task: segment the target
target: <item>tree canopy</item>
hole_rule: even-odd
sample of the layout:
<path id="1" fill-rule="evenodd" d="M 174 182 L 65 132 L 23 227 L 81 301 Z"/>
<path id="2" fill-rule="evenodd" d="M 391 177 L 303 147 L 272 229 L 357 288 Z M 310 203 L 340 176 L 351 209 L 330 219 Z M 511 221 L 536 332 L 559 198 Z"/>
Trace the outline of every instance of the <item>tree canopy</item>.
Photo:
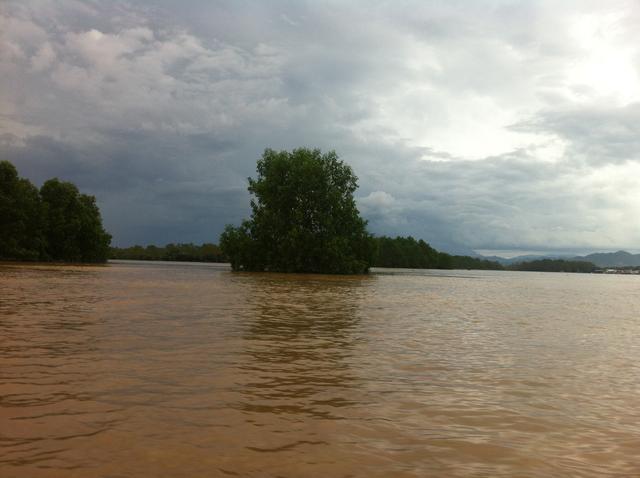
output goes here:
<path id="1" fill-rule="evenodd" d="M 404 268 L 417 268 L 440 269 L 450 268 L 451 257 L 447 254 L 439 252 L 421 239 L 416 241 L 413 237 L 399 237 L 393 238 L 382 236 L 375 238 L 376 247 L 373 264 L 377 267 Z"/>
<path id="2" fill-rule="evenodd" d="M 372 266 L 381 267 L 428 269 L 488 269 L 501 270 L 505 268 L 499 263 L 468 256 L 451 255 L 436 250 L 423 240 L 417 240 L 410 236 L 406 237 L 399 236 L 394 238 L 383 236 L 375 238 L 376 247 Z"/>
<path id="3" fill-rule="evenodd" d="M 41 202 L 38 189 L 25 179 L 19 178 L 16 168 L 7 161 L 0 161 L 0 258 L 22 260 L 37 260 L 44 251 L 44 246 L 41 226 L 43 219 Z"/>
<path id="4" fill-rule="evenodd" d="M 368 271 L 373 253 L 373 241 L 366 229 L 366 221 L 361 218 L 352 195 L 357 188 L 357 178 L 350 167 L 340 160 L 334 151 L 323 153 L 318 149 L 299 148 L 291 152 L 266 149 L 257 164 L 257 179 L 249 178 L 248 190 L 253 196 L 251 203 L 251 219 L 243 221 L 239 227 L 227 226 L 220 238 L 220 248 L 229 259 L 234 270 L 331 273 L 344 274 L 364 273 Z"/>
<path id="5" fill-rule="evenodd" d="M 131 247 L 121 248 L 114 247 L 110 248 L 110 258 L 114 259 L 135 260 L 170 261 L 199 262 L 226 262 L 226 258 L 217 245 L 210 243 L 205 243 L 201 245 L 197 245 L 190 243 L 181 243 L 175 244 L 171 243 L 163 246 L 148 245 L 144 247 L 140 245 L 135 245 Z"/>
<path id="6" fill-rule="evenodd" d="M 103 262 L 107 259 L 111 237 L 103 228 L 100 213 L 94 197 L 80 193 L 75 185 L 69 182 L 60 181 L 56 178 L 46 181 L 40 191 L 26 179 L 19 178 L 15 167 L 7 161 L 0 161 L 0 259 L 11 260 L 51 260 L 73 262 Z"/>

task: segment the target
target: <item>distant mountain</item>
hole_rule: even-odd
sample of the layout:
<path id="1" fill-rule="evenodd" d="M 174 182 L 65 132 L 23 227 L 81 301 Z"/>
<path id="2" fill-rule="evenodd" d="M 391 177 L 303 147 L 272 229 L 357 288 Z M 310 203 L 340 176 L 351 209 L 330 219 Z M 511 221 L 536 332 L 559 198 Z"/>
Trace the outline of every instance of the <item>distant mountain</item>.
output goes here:
<path id="1" fill-rule="evenodd" d="M 486 260 L 493 261 L 497 262 L 504 265 L 507 264 L 508 259 L 498 256 L 489 256 L 479 255 L 479 258 Z"/>
<path id="2" fill-rule="evenodd" d="M 583 256 L 559 255 L 524 255 L 511 258 L 505 258 L 497 256 L 480 256 L 484 259 L 498 262 L 505 266 L 523 262 L 527 262 L 535 260 L 550 259 L 563 259 L 570 260 L 587 261 L 592 263 L 598 267 L 620 267 L 631 266 L 636 267 L 640 266 L 640 254 L 634 254 L 624 251 L 619 251 L 608 253 L 594 253 Z"/>
<path id="3" fill-rule="evenodd" d="M 510 258 L 506 258 L 498 256 L 482 256 L 482 258 L 487 260 L 494 261 L 498 262 L 503 265 L 509 265 L 537 260 L 550 259 L 567 259 L 571 256 L 565 255 L 523 255 Z"/>
<path id="4" fill-rule="evenodd" d="M 599 267 L 613 267 L 636 266 L 640 266 L 640 254 L 634 254 L 624 251 L 619 251 L 611 253 L 595 253 L 580 257 L 575 257 L 576 260 L 585 260 L 591 262 Z"/>
<path id="5" fill-rule="evenodd" d="M 450 242 L 446 242 L 435 240 L 429 240 L 425 239 L 432 247 L 441 252 L 447 253 L 451 255 L 468 256 L 476 258 L 480 258 L 485 259 L 481 255 L 477 253 L 472 249 L 464 245 L 458 243 Z"/>

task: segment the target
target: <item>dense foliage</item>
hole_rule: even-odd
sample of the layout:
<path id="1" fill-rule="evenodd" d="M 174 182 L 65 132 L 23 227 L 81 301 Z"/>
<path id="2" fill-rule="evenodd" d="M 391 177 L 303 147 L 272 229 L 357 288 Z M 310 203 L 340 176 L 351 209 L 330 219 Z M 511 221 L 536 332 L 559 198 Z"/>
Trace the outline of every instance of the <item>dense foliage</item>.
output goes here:
<path id="1" fill-rule="evenodd" d="M 451 269 L 496 270 L 504 270 L 504 266 L 498 262 L 469 256 L 463 256 L 455 255 L 451 257 Z"/>
<path id="2" fill-rule="evenodd" d="M 26 179 L 19 178 L 15 167 L 7 161 L 0 161 L 0 260 L 30 260 L 80 262 L 106 262 L 111 237 L 103 228 L 100 213 L 94 197 L 80 193 L 75 185 L 55 179 L 47 180 L 39 191 Z"/>
<path id="3" fill-rule="evenodd" d="M 412 236 L 391 238 L 383 236 L 375 238 L 375 251 L 372 265 L 378 267 L 405 268 L 450 269 L 501 270 L 560 272 L 592 272 L 597 268 L 592 262 L 573 260 L 555 260 L 547 259 L 523 262 L 505 266 L 495 261 L 467 256 L 450 255 L 436 250 L 422 240 L 415 240 Z"/>
<path id="4" fill-rule="evenodd" d="M 452 257 L 448 254 L 439 252 L 421 239 L 416 241 L 413 237 L 399 237 L 393 238 L 383 236 L 375 238 L 375 252 L 373 261 L 373 265 L 377 267 L 404 268 L 447 269 L 451 268 Z"/>
<path id="5" fill-rule="evenodd" d="M 556 272 L 578 272 L 587 273 L 592 272 L 597 268 L 593 263 L 585 261 L 580 261 L 555 259 L 543 259 L 526 262 L 518 263 L 509 266 L 510 270 L 527 271 Z"/>
<path id="6" fill-rule="evenodd" d="M 43 233 L 43 225 L 44 219 L 42 203 L 38 189 L 26 179 L 19 178 L 16 168 L 10 163 L 6 161 L 0 161 L 0 259 L 27 260 L 38 260 L 44 254 L 45 248 Z"/>
<path id="7" fill-rule="evenodd" d="M 366 222 L 359 215 L 353 195 L 357 187 L 357 179 L 350 167 L 339 160 L 335 152 L 323 153 L 318 149 L 299 148 L 290 152 L 267 149 L 257 164 L 258 179 L 249 179 L 249 191 L 254 197 L 251 201 L 252 214 L 250 219 L 244 221 L 239 227 L 227 226 L 220 239 L 220 247 L 230 260 L 233 270 L 334 273 L 342 274 L 365 273 L 370 267 L 373 251 L 373 240 L 366 230 Z"/>
<path id="8" fill-rule="evenodd" d="M 497 262 L 475 258 L 468 256 L 461 256 L 451 255 L 438 251 L 422 240 L 416 240 L 412 237 L 400 237 L 393 238 L 383 236 L 375 238 L 375 251 L 373 265 L 377 267 L 406 268 L 445 269 L 482 269 L 503 270 L 503 266 Z"/>
<path id="9" fill-rule="evenodd" d="M 114 259 L 169 261 L 198 262 L 227 262 L 226 258 L 222 253 L 219 247 L 215 244 L 207 243 L 200 245 L 195 245 L 191 243 L 181 244 L 171 244 L 161 247 L 153 245 L 149 245 L 145 247 L 138 245 L 126 248 L 121 248 L 111 247 L 109 258 Z"/>

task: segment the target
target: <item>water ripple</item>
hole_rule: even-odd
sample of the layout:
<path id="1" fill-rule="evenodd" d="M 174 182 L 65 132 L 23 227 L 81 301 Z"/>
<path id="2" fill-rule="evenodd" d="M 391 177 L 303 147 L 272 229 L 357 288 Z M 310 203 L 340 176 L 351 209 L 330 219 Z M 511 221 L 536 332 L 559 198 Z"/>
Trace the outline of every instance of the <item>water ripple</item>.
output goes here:
<path id="1" fill-rule="evenodd" d="M 387 270 L 365 277 L 302 276 L 279 274 L 232 274 L 223 266 L 192 264 L 146 264 L 122 262 L 105 267 L 41 266 L 0 266 L 0 476 L 69 477 L 202 476 L 342 476 L 384 477 L 553 476 L 602 477 L 640 476 L 640 409 L 637 405 L 640 370 L 638 277 L 495 272 Z"/>

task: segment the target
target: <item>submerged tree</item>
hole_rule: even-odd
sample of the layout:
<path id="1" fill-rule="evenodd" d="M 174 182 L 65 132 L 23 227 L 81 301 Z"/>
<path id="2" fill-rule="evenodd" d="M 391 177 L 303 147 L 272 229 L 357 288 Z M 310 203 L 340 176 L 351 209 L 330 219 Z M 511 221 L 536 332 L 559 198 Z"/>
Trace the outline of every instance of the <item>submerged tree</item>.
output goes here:
<path id="1" fill-rule="evenodd" d="M 29 260 L 38 260 L 43 252 L 42 221 L 41 204 L 38 189 L 26 179 L 19 178 L 16 168 L 9 161 L 0 161 L 0 259 Z"/>
<path id="2" fill-rule="evenodd" d="M 50 259 L 72 262 L 105 262 L 108 256 L 111 237 L 103 228 L 99 209 L 96 204 L 95 197 L 80 193 L 74 184 L 53 178 L 45 182 L 40 191 L 42 200 L 45 219 L 46 256 Z"/>
<path id="3" fill-rule="evenodd" d="M 50 260 L 76 262 L 103 262 L 107 259 L 111 237 L 103 228 L 100 213 L 94 197 L 80 193 L 74 184 L 53 179 L 46 182 L 39 191 L 28 179 L 19 178 L 16 168 L 7 161 L 0 161 L 0 260 Z"/>
<path id="4" fill-rule="evenodd" d="M 220 246 L 235 270 L 333 273 L 344 274 L 365 273 L 370 266 L 373 249 L 372 239 L 366 230 L 366 222 L 359 215 L 353 195 L 357 187 L 357 178 L 350 167 L 342 162 L 333 151 L 324 154 L 318 149 L 299 148 L 290 152 L 267 149 L 257 164 L 258 179 L 249 179 L 249 191 L 254 197 L 251 201 L 252 214 L 250 220 L 243 221 L 240 227 L 227 226 L 220 239 Z"/>

